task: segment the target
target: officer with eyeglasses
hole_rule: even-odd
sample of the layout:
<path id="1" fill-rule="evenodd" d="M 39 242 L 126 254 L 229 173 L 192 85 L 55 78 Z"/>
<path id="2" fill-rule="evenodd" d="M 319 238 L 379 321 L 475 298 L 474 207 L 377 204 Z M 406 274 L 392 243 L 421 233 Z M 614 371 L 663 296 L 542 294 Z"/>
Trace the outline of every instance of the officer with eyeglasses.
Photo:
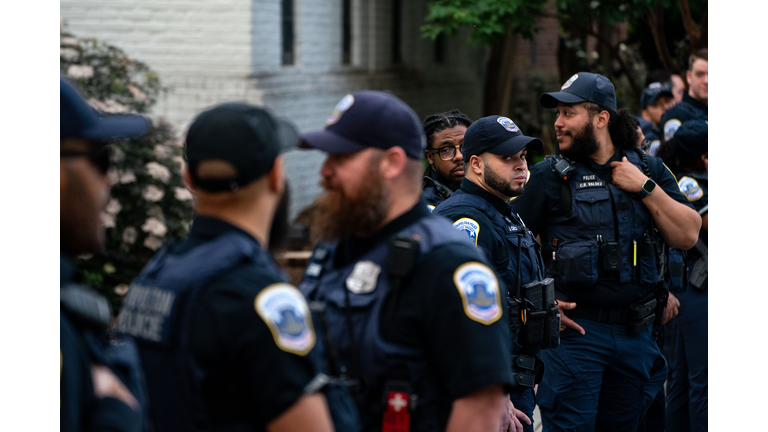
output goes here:
<path id="1" fill-rule="evenodd" d="M 109 301 L 98 293 L 75 283 L 75 270 L 70 260 L 75 256 L 98 251 L 104 243 L 105 232 L 100 220 L 100 213 L 109 200 L 109 183 L 106 175 L 109 165 L 108 142 L 117 138 L 127 138 L 142 135 L 148 129 L 149 123 L 144 117 L 129 115 L 99 116 L 86 102 L 73 86 L 62 78 L 60 84 L 60 425 L 61 431 L 138 431 L 143 429 L 144 421 L 142 406 L 144 387 L 135 347 L 130 340 L 119 340 L 106 334 L 111 317 Z"/>
<path id="2" fill-rule="evenodd" d="M 425 171 L 422 183 L 423 192 L 422 197 L 427 203 L 427 207 L 431 211 L 440 203 L 449 197 L 457 190 L 464 176 L 463 156 L 460 148 L 463 142 L 465 132 L 472 122 L 469 118 L 458 110 L 452 110 L 447 112 L 430 115 L 423 122 L 424 131 L 427 138 L 427 147 L 424 152 L 429 164 Z"/>

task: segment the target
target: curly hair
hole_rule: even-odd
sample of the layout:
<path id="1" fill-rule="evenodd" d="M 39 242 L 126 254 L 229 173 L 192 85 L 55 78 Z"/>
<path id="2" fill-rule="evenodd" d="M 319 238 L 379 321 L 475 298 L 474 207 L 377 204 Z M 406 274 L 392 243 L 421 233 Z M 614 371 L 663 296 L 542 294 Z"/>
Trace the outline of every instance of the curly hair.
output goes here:
<path id="1" fill-rule="evenodd" d="M 637 131 L 639 124 L 638 120 L 633 116 L 629 109 L 625 108 L 619 110 L 617 114 L 598 105 L 591 102 L 585 102 L 584 106 L 588 112 L 590 120 L 601 111 L 605 110 L 609 112 L 610 116 L 608 126 L 609 134 L 614 145 L 623 150 L 630 150 L 636 147 L 639 140 L 639 135 Z"/>

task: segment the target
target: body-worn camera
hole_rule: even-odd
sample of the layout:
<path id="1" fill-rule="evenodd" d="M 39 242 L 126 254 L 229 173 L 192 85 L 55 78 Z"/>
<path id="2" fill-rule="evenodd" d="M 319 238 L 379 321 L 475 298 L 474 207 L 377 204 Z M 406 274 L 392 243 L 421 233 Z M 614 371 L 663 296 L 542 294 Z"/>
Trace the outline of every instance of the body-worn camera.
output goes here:
<path id="1" fill-rule="evenodd" d="M 600 252 L 603 269 L 608 272 L 614 272 L 619 271 L 622 264 L 622 259 L 621 248 L 618 242 L 609 241 L 600 243 Z"/>

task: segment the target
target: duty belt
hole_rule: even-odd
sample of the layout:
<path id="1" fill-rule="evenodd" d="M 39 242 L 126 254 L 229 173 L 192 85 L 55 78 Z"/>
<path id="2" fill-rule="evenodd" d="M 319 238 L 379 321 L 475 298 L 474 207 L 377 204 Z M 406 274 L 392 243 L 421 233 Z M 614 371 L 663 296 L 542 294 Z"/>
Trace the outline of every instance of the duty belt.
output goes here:
<path id="1" fill-rule="evenodd" d="M 656 297 L 651 293 L 650 295 L 632 304 L 627 308 L 622 309 L 600 308 L 593 308 L 577 305 L 570 314 L 574 317 L 578 317 L 587 319 L 601 323 L 611 324 L 626 325 L 629 331 L 634 334 L 642 331 L 654 322 L 655 317 Z"/>

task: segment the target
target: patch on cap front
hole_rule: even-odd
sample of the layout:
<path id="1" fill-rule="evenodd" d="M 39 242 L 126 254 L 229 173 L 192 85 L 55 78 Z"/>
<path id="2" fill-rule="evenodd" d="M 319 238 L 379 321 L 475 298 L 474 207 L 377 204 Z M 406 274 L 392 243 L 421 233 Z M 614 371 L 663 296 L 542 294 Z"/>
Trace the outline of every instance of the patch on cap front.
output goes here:
<path id="1" fill-rule="evenodd" d="M 661 89 L 662 85 L 660 84 L 662 83 L 656 82 L 649 84 L 648 88 L 653 90 L 657 89 Z"/>
<path id="2" fill-rule="evenodd" d="M 514 122 L 510 119 L 506 117 L 499 117 L 497 120 L 498 123 L 502 125 L 505 129 L 511 132 L 517 132 L 520 130 L 519 129 Z"/>
<path id="3" fill-rule="evenodd" d="M 350 108 L 354 102 L 354 98 L 352 94 L 348 94 L 341 99 L 336 105 L 333 111 L 326 121 L 326 126 L 334 124 L 340 119 L 344 112 Z"/>
<path id="4" fill-rule="evenodd" d="M 578 80 L 578 74 L 575 74 L 570 78 L 562 85 L 561 90 L 564 90 L 570 87 L 574 81 L 575 82 L 577 78 Z"/>

